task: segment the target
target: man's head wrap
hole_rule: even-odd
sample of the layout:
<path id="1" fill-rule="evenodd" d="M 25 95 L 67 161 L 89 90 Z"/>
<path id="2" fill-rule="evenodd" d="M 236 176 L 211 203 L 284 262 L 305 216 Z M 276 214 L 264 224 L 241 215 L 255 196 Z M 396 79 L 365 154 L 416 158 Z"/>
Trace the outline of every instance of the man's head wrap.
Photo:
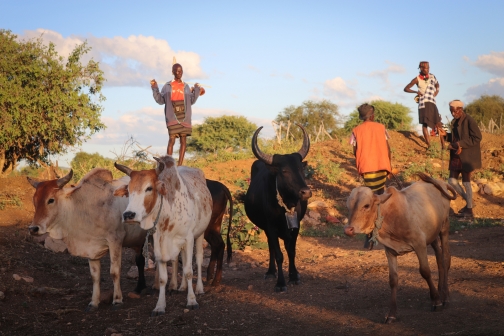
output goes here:
<path id="1" fill-rule="evenodd" d="M 365 120 L 367 119 L 374 114 L 374 106 L 373 106 L 366 103 L 358 107 L 359 117 L 360 120 Z"/>
<path id="2" fill-rule="evenodd" d="M 449 103 L 450 108 L 451 107 L 458 108 L 458 107 L 462 108 L 464 107 L 464 103 L 462 101 L 458 100 L 454 100 Z"/>
<path id="3" fill-rule="evenodd" d="M 418 68 L 421 68 L 422 65 L 430 63 L 427 61 L 421 61 L 419 64 Z"/>

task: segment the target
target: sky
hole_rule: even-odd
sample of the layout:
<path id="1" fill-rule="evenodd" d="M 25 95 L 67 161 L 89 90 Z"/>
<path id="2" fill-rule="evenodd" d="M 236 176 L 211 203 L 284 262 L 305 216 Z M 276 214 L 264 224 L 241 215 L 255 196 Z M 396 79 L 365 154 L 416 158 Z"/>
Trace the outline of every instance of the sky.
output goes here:
<path id="1" fill-rule="evenodd" d="M 199 1 L 152 1 L 144 3 L 137 1 L 12 1 L 0 0 L 0 28 L 10 30 L 21 39 L 41 38 L 46 42 L 52 41 L 60 55 L 67 56 L 75 46 L 86 41 L 92 49 L 87 57 L 99 62 L 107 80 L 102 92 L 106 98 L 102 119 L 107 128 L 91 137 L 84 145 L 57 159 L 60 166 L 68 166 L 76 151 L 97 152 L 112 159 L 131 136 L 144 147 L 151 146 L 150 152 L 165 153 L 168 137 L 162 107 L 154 101 L 149 83 L 154 77 L 160 84 L 172 79 L 171 68 L 173 57 L 184 67 L 184 81 L 206 85 L 206 92 L 193 106 L 193 124 L 202 123 L 205 118 L 226 115 L 239 115 L 264 128 L 261 134 L 270 138 L 274 134 L 271 121 L 288 106 L 297 106 L 308 100 L 319 101 L 325 99 L 337 104 L 342 115 L 347 115 L 362 103 L 378 99 L 400 103 L 410 108 L 414 123 L 418 122 L 417 107 L 413 95 L 402 90 L 418 73 L 419 61 L 430 61 L 430 70 L 441 84 L 437 104 L 444 121 L 449 114 L 448 102 L 456 98 L 468 103 L 484 94 L 504 96 L 504 1 L 429 1 L 415 2 L 393 1 Z"/>

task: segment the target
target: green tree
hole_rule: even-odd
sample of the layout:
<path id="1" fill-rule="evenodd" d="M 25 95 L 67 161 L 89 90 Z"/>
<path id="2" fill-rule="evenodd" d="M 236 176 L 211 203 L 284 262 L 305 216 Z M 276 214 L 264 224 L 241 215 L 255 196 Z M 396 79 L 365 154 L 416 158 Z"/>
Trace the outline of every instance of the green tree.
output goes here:
<path id="1" fill-rule="evenodd" d="M 489 95 L 482 95 L 480 98 L 475 100 L 466 106 L 464 110 L 468 114 L 475 119 L 478 123 L 478 125 L 481 121 L 484 125 L 488 125 L 491 118 L 498 124 L 500 123 L 500 119 L 504 114 L 504 98 L 497 95 L 487 96 Z"/>
<path id="2" fill-rule="evenodd" d="M 6 30 L 0 30 L 0 176 L 5 175 L 14 169 L 22 158 L 33 164 L 48 165 L 50 155 L 65 153 L 69 147 L 79 145 L 94 133 L 106 127 L 100 120 L 102 109 L 101 104 L 105 99 L 101 92 L 104 79 L 98 63 L 92 60 L 85 65 L 81 64 L 81 59 L 90 49 L 86 43 L 76 46 L 66 60 L 56 52 L 54 44 L 44 45 L 41 38 L 24 41 L 18 40 L 17 36 Z"/>
<path id="3" fill-rule="evenodd" d="M 375 110 L 375 121 L 384 124 L 387 129 L 394 130 L 410 130 L 412 126 L 412 117 L 410 116 L 411 110 L 407 107 L 401 104 L 378 100 L 369 102 L 369 104 L 374 106 Z M 350 113 L 349 117 L 344 126 L 345 130 L 350 132 L 351 130 L 362 122 L 359 118 L 359 114 L 357 108 L 352 112 Z"/>
<path id="4" fill-rule="evenodd" d="M 249 122 L 244 116 L 222 116 L 220 117 L 211 117 L 205 118 L 204 122 L 200 125 L 196 125 L 193 129 L 191 138 L 187 145 L 188 151 L 205 152 L 215 152 L 222 149 L 232 148 L 234 150 L 239 150 L 243 148 L 250 149 L 251 137 L 258 126 L 253 123 Z"/>
<path id="5" fill-rule="evenodd" d="M 335 131 L 340 123 L 340 114 L 337 105 L 327 100 L 316 102 L 309 100 L 304 102 L 299 106 L 292 105 L 287 107 L 276 117 L 275 121 L 280 122 L 286 125 L 288 121 L 298 123 L 305 127 L 310 134 L 317 134 L 321 122 L 324 122 L 324 127 L 328 133 Z M 295 137 L 302 137 L 299 128 L 292 125 L 291 130 Z"/>

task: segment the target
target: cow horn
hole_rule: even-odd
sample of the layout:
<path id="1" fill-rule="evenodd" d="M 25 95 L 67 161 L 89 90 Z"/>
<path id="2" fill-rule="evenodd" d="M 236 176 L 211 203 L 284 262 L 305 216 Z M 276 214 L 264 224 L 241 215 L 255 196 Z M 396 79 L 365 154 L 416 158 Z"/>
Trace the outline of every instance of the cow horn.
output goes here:
<path id="1" fill-rule="evenodd" d="M 58 188 L 62 188 L 72 179 L 73 175 L 73 170 L 71 169 L 69 173 L 65 176 L 61 178 L 57 179 L 56 183 L 57 183 Z"/>
<path id="2" fill-rule="evenodd" d="M 255 132 L 252 139 L 252 150 L 257 159 L 258 159 L 264 162 L 269 165 L 271 165 L 273 161 L 273 155 L 263 153 L 259 148 L 257 144 L 257 138 L 259 133 L 263 127 L 261 125 Z"/>
<path id="3" fill-rule="evenodd" d="M 307 155 L 309 151 L 310 147 L 310 140 L 308 135 L 304 127 L 297 123 L 295 124 L 300 127 L 303 133 L 303 143 L 301 148 L 298 152 L 301 156 L 303 161 Z"/>
<path id="4" fill-rule="evenodd" d="M 163 163 L 159 158 L 155 157 L 153 157 L 158 163 L 157 167 L 156 168 L 156 172 L 158 176 L 164 169 L 165 167 L 164 161 Z"/>
<path id="5" fill-rule="evenodd" d="M 37 188 L 37 186 L 38 186 L 40 182 L 38 181 L 36 181 L 32 179 L 29 177 L 27 177 L 28 182 L 35 188 Z"/>
<path id="6" fill-rule="evenodd" d="M 123 165 L 118 164 L 115 162 L 114 164 L 115 168 L 119 170 L 129 176 L 131 175 L 132 169 Z"/>

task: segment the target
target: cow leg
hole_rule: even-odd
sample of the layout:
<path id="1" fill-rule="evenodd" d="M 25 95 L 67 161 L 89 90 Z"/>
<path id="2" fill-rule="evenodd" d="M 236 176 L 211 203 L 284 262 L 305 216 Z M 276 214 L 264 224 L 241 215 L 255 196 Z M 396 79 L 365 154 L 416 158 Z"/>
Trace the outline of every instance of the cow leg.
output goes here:
<path id="1" fill-rule="evenodd" d="M 187 246 L 185 247 L 183 247 L 180 252 L 180 256 L 182 263 L 182 275 L 181 284 L 179 288 L 178 287 L 178 292 L 183 292 L 187 290 L 187 283 L 185 280 L 184 269 L 186 261 L 186 257 L 187 249 L 186 251 Z M 191 256 L 190 264 L 192 267 L 192 258 Z M 177 261 L 178 263 L 178 259 L 177 257 Z"/>
<path id="2" fill-rule="evenodd" d="M 398 271 L 397 257 L 391 250 L 385 247 L 385 251 L 388 262 L 389 270 L 389 283 L 391 290 L 391 296 L 389 312 L 385 319 L 385 323 L 391 323 L 396 320 L 397 310 L 397 296 L 398 282 L 398 278 L 397 269 Z"/>
<path id="3" fill-rule="evenodd" d="M 430 293 L 431 303 L 432 301 L 431 311 L 436 311 L 437 307 L 443 306 L 440 299 L 439 294 L 435 286 L 431 276 L 431 271 L 428 263 L 427 252 L 427 247 L 423 245 L 415 248 L 415 252 L 419 261 L 419 269 L 420 273 L 427 283 L 429 287 Z"/>
<path id="4" fill-rule="evenodd" d="M 217 240 L 218 238 L 218 241 L 216 251 L 216 258 L 217 264 L 216 271 L 214 279 L 212 283 L 212 286 L 218 286 L 220 283 L 222 279 L 222 271 L 224 254 L 225 250 L 225 246 L 226 246 L 223 239 L 221 235 L 219 234 Z"/>
<path id="5" fill-rule="evenodd" d="M 135 263 L 138 269 L 138 273 L 139 275 L 137 283 L 137 285 L 134 290 L 135 293 L 140 294 L 147 286 L 146 287 L 145 272 L 145 259 L 143 255 L 142 254 L 142 249 L 140 248 L 134 248 L 135 252 L 136 252 L 135 259 Z"/>
<path id="6" fill-rule="evenodd" d="M 194 237 L 189 235 L 186 244 L 183 255 L 185 259 L 183 263 L 183 278 L 182 282 L 186 282 L 187 286 L 188 293 L 187 298 L 187 308 L 191 309 L 195 309 L 199 308 L 193 288 L 192 283 L 193 273 L 192 264 L 192 260 L 194 244 Z"/>
<path id="7" fill-rule="evenodd" d="M 112 306 L 115 311 L 123 304 L 123 300 L 121 288 L 120 283 L 121 263 L 122 255 L 122 244 L 117 243 L 109 245 L 109 250 L 111 263 L 110 268 L 110 272 L 113 282 L 114 290 Z"/>
<path id="8" fill-rule="evenodd" d="M 290 235 L 289 234 L 286 236 L 291 238 L 284 241 L 284 245 L 288 255 L 289 261 L 289 280 L 288 284 L 295 284 L 297 285 L 301 283 L 299 274 L 295 265 L 296 249 L 296 245 L 299 229 L 294 229 L 296 230 L 291 230 Z"/>
<path id="9" fill-rule="evenodd" d="M 195 245 L 196 243 L 196 255 L 197 275 L 196 294 L 204 294 L 204 288 L 202 278 L 202 273 L 203 251 L 203 241 L 204 237 L 205 236 L 201 235 L 196 239 Z"/>
<path id="10" fill-rule="evenodd" d="M 449 244 L 449 220 L 447 217 L 445 224 L 444 224 L 440 233 L 442 253 L 444 264 L 444 281 L 441 286 L 443 295 L 442 299 L 443 301 L 443 306 L 449 303 L 448 275 L 451 264 L 451 256 Z"/>
<path id="11" fill-rule="evenodd" d="M 165 295 L 166 285 L 168 278 L 166 262 L 162 260 L 158 260 L 157 265 L 159 272 L 159 295 L 157 303 L 155 309 L 152 311 L 151 316 L 157 316 L 165 314 L 166 303 L 166 299 Z"/>
<path id="12" fill-rule="evenodd" d="M 88 261 L 90 269 L 91 277 L 92 277 L 93 285 L 92 299 L 86 308 L 86 312 L 92 311 L 98 308 L 100 295 L 100 276 L 101 266 L 99 258 L 94 260 L 90 259 Z"/>
<path id="13" fill-rule="evenodd" d="M 171 279 L 170 281 L 169 288 L 169 292 L 170 294 L 175 291 L 177 291 L 178 283 L 178 278 L 177 280 L 178 272 L 178 257 L 177 255 L 177 259 L 171 261 L 172 265 Z"/>
<path id="14" fill-rule="evenodd" d="M 276 263 L 278 270 L 278 275 L 277 282 L 274 288 L 275 292 L 283 292 L 287 291 L 287 289 L 284 276 L 282 267 L 283 263 L 283 255 L 281 251 L 278 237 L 270 235 L 268 238 L 268 245 L 273 249 Z M 271 250 L 270 253 L 271 255 Z"/>
<path id="15" fill-rule="evenodd" d="M 275 257 L 275 250 L 273 245 L 269 242 L 269 237 L 268 240 L 268 246 L 270 257 L 268 270 L 265 275 L 265 279 L 274 278 L 276 278 L 277 274 L 276 272 Z M 266 233 L 267 237 L 269 236 L 267 232 Z"/>
<path id="16" fill-rule="evenodd" d="M 442 301 L 444 302 L 445 295 L 444 290 L 444 286 L 446 275 L 443 254 L 442 249 L 440 245 L 440 240 L 439 238 L 435 240 L 435 241 L 431 243 L 431 245 L 434 250 L 436 258 L 436 260 L 438 268 L 438 292 L 440 296 Z"/>
<path id="17" fill-rule="evenodd" d="M 209 264 L 207 270 L 207 283 L 213 278 L 212 286 L 217 286 L 220 282 L 222 278 L 222 268 L 223 260 L 225 249 L 225 244 L 220 233 L 211 230 L 205 238 L 211 247 L 211 255 Z M 217 270 L 214 277 L 215 266 L 217 263 Z"/>

